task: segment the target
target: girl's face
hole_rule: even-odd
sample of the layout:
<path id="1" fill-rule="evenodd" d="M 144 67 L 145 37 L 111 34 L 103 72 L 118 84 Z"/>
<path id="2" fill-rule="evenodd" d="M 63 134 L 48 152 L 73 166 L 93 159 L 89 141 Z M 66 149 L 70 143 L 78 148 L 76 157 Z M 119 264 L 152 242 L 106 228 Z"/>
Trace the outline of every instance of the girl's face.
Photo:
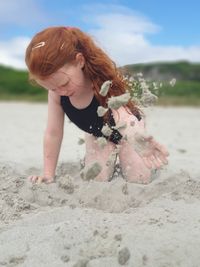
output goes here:
<path id="1" fill-rule="evenodd" d="M 88 89 L 89 84 L 91 84 L 86 78 L 82 69 L 84 65 L 84 60 L 83 55 L 79 53 L 76 58 L 76 64 L 67 64 L 65 65 L 57 71 L 48 77 L 47 79 L 43 80 L 36 79 L 37 83 L 45 89 L 54 91 L 57 94 L 61 96 L 66 96 L 70 97 L 75 96 L 80 96 L 87 89 Z"/>

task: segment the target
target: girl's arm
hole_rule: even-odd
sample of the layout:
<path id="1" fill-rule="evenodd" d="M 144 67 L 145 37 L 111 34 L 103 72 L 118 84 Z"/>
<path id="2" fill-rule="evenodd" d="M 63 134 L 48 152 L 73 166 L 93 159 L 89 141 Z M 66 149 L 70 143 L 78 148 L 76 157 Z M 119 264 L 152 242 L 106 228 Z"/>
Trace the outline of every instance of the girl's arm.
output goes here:
<path id="1" fill-rule="evenodd" d="M 55 173 L 61 145 L 63 136 L 64 120 L 64 113 L 60 104 L 60 96 L 55 93 L 51 91 L 49 91 L 48 96 L 48 116 L 47 125 L 44 136 L 43 151 L 44 164 L 44 168 L 43 175 L 41 176 L 30 176 L 29 179 L 33 182 L 43 182 L 41 181 L 52 182 L 54 179 Z"/>

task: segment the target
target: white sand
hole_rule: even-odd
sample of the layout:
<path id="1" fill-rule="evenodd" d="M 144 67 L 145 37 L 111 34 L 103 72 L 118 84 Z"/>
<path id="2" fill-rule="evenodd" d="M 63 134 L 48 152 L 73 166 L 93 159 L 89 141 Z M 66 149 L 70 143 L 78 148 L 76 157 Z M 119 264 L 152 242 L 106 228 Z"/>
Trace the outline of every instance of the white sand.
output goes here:
<path id="1" fill-rule="evenodd" d="M 200 153 L 199 133 L 200 129 L 200 109 L 192 108 L 154 108 L 147 111 L 147 126 L 151 134 L 168 147 L 170 154 L 170 163 L 150 185 L 141 185 L 126 183 L 121 176 L 115 177 L 111 182 L 105 183 L 90 181 L 82 181 L 79 176 L 80 160 L 84 154 L 84 145 L 78 145 L 78 139 L 84 135 L 73 124 L 66 121 L 65 132 L 59 164 L 57 183 L 49 184 L 33 185 L 27 181 L 27 175 L 31 173 L 40 173 L 42 165 L 42 139 L 45 126 L 47 106 L 43 104 L 7 103 L 0 103 L 0 221 L 0 266 L 26 266 L 33 267 L 37 266 L 60 267 L 65 266 L 98 267 L 123 266 L 137 267 L 141 266 L 156 267 L 198 267 L 200 260 L 200 169 L 199 165 Z"/>

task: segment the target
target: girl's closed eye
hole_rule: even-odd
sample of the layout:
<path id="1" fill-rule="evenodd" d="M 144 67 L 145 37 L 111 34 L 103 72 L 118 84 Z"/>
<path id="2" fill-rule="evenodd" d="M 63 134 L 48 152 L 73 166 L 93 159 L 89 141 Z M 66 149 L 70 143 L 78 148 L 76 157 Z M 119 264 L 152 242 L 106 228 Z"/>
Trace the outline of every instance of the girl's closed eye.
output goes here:
<path id="1" fill-rule="evenodd" d="M 64 84 L 60 86 L 63 87 L 63 88 L 67 86 L 69 83 L 69 81 L 68 81 Z"/>

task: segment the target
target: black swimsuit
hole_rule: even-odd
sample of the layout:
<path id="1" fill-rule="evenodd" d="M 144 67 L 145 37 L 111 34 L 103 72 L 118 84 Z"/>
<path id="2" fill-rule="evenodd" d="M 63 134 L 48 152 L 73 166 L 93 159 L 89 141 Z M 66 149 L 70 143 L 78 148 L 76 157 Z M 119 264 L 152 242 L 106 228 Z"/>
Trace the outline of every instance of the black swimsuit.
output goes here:
<path id="1" fill-rule="evenodd" d="M 97 137 L 104 137 L 110 141 L 116 144 L 118 144 L 122 138 L 122 136 L 117 129 L 112 129 L 112 134 L 108 137 L 106 136 L 101 132 L 102 128 L 105 124 L 103 117 L 99 117 L 97 113 L 97 111 L 99 104 L 95 96 L 93 98 L 91 102 L 86 108 L 80 109 L 75 108 L 71 103 L 68 96 L 61 96 L 61 105 L 68 118 L 81 129 L 86 132 L 92 134 Z M 116 125 L 113 117 L 112 112 L 109 108 L 109 120 L 108 124 L 111 128 Z"/>

